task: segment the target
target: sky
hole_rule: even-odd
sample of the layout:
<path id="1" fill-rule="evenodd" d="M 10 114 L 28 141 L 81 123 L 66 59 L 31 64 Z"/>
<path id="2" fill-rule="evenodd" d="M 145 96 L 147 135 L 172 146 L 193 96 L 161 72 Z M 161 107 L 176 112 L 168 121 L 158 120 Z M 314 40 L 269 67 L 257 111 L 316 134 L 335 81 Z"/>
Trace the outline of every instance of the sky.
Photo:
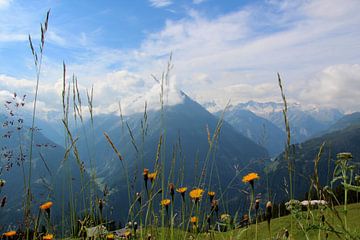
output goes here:
<path id="1" fill-rule="evenodd" d="M 49 28 L 45 38 L 44 55 L 39 87 L 38 106 L 39 116 L 45 119 L 61 112 L 62 64 L 66 64 L 68 82 L 75 74 L 85 104 L 87 91 L 94 86 L 94 109 L 96 113 L 108 113 L 117 111 L 120 101 L 125 114 L 142 111 L 147 100 L 149 108 L 158 106 L 160 86 L 154 78 L 161 79 L 162 73 L 166 71 L 170 55 L 172 56 L 167 92 L 169 105 L 182 102 L 182 97 L 177 93 L 181 90 L 201 104 L 216 103 L 217 108 L 223 108 L 229 100 L 233 104 L 250 101 L 281 101 L 276 73 L 280 73 L 288 100 L 311 106 L 338 108 L 345 112 L 360 111 L 360 0 L 319 0 L 307 1 L 283 0 L 246 1 L 236 0 L 147 0 L 95 1 L 47 0 L 40 1 L 24 0 L 0 0 L 0 101 L 6 101 L 15 91 L 19 95 L 27 94 L 27 108 L 31 110 L 36 81 L 36 71 L 28 40 L 30 34 L 36 47 L 40 43 L 40 26 L 50 8 Z"/>

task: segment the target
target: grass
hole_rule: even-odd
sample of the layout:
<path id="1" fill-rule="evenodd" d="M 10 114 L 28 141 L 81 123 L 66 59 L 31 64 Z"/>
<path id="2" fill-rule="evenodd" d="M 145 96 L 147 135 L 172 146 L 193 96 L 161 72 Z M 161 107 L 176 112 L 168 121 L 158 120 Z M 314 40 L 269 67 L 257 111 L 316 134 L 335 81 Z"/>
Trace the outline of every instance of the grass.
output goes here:
<path id="1" fill-rule="evenodd" d="M 255 226 L 254 224 L 247 228 L 241 228 L 233 230 L 227 232 L 223 232 L 203 233 L 196 236 L 190 233 L 187 233 L 179 229 L 175 228 L 174 231 L 174 239 L 202 239 L 200 240 L 209 239 L 232 239 L 251 240 L 255 239 Z M 290 222 L 291 215 L 286 216 L 274 219 L 271 221 L 272 235 L 272 239 L 287 239 L 284 237 L 285 229 L 290 230 Z M 350 232 L 352 232 L 357 236 L 360 232 L 360 223 L 359 219 L 360 213 L 360 204 L 348 204 L 348 214 L 347 218 L 351 225 L 349 226 Z M 269 239 L 267 226 L 267 222 L 265 221 L 258 224 L 258 239 Z M 305 239 L 305 235 L 298 225 L 294 224 L 293 235 L 291 239 Z M 318 236 L 318 229 L 309 230 L 308 234 L 310 239 L 316 239 Z M 334 239 L 344 239 L 337 236 L 333 233 L 329 233 L 328 238 L 329 240 Z M 330 219 L 329 222 L 333 221 L 334 218 L 330 212 L 325 215 L 325 219 Z M 343 206 L 337 206 L 335 210 L 341 211 L 343 208 Z M 165 234 L 168 235 L 170 234 L 170 229 L 165 228 Z M 162 231 L 162 228 L 158 227 L 156 230 L 159 235 Z M 70 240 L 76 240 L 81 238 L 64 238 Z M 334 229 L 338 231 L 342 231 L 339 227 Z M 326 239 L 324 233 L 321 239 Z M 344 215 L 340 213 L 341 218 Z M 313 213 L 317 213 L 316 209 Z M 306 211 L 302 213 L 306 215 Z"/>
<path id="2" fill-rule="evenodd" d="M 217 233 L 215 239 L 240 239 L 244 240 L 248 239 L 251 240 L 255 239 L 255 225 L 253 225 L 244 231 L 243 229 L 230 231 L 225 233 Z M 274 219 L 271 221 L 272 235 L 272 239 L 282 239 L 286 228 L 290 231 L 290 224 L 291 215 L 286 216 Z M 351 221 L 350 231 L 359 234 L 360 230 L 360 224 L 359 220 L 360 212 L 360 204 L 349 204 L 348 207 L 348 214 L 347 218 L 350 223 Z M 258 233 L 259 239 L 269 239 L 267 227 L 267 222 L 261 222 L 258 226 Z M 296 223 L 294 224 L 293 235 L 293 239 L 305 239 L 305 236 L 303 232 Z M 318 236 L 318 229 L 309 230 L 308 234 L 310 239 L 316 239 Z M 334 218 L 330 212 L 325 215 L 325 219 L 330 219 L 329 222 L 335 221 Z M 328 239 L 344 239 L 338 237 L 333 233 L 329 233 Z M 343 206 L 337 206 L 336 209 L 341 212 Z M 335 229 L 339 231 L 343 231 L 341 229 L 336 227 Z M 324 234 L 321 239 L 325 239 Z M 340 213 L 340 216 L 343 217 L 343 214 Z M 306 212 L 302 213 L 306 215 Z"/>

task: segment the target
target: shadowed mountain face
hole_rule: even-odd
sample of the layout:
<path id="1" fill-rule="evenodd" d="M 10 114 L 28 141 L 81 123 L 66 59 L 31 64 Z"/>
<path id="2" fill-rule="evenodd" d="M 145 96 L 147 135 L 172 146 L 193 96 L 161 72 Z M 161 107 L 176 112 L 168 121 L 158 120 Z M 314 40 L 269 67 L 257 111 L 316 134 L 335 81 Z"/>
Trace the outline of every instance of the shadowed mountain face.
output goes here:
<path id="1" fill-rule="evenodd" d="M 328 133 L 329 133 L 340 130 L 345 129 L 345 128 L 357 125 L 360 125 L 360 112 L 356 112 L 351 114 L 345 115 L 334 124 L 329 127 L 326 131 Z"/>
<path id="2" fill-rule="evenodd" d="M 32 214 L 37 215 L 41 204 L 47 201 L 53 201 L 54 205 L 51 213 L 54 220 L 59 220 L 63 211 L 68 222 L 69 210 L 69 200 L 71 192 L 69 191 L 70 181 L 73 185 L 73 195 L 76 202 L 80 199 L 80 173 L 79 168 L 71 154 L 68 159 L 64 162 L 65 149 L 45 137 L 40 130 L 35 130 L 31 173 Z M 0 171 L 0 178 L 6 181 L 5 186 L 1 188 L 0 198 L 6 197 L 7 200 L 5 206 L 0 209 L 1 213 L 0 226 L 6 227 L 12 225 L 17 225 L 23 223 L 24 212 L 23 208 L 26 197 L 24 184 L 28 182 L 30 147 L 30 132 L 29 127 L 17 121 L 20 118 L 11 118 L 1 115 L 2 128 L 0 128 L 0 142 L 1 146 Z M 80 211 L 84 206 L 78 202 L 76 209 Z M 88 177 L 84 172 L 84 180 L 87 181 Z"/>
<path id="3" fill-rule="evenodd" d="M 353 155 L 353 161 L 359 163 L 360 151 L 359 145 L 360 139 L 360 124 L 354 123 L 340 130 L 325 134 L 319 137 L 311 139 L 303 143 L 294 145 L 294 151 L 291 155 L 295 162 L 294 193 L 296 198 L 304 198 L 310 187 L 310 180 L 314 175 L 314 161 L 319 151 L 321 145 L 325 142 L 323 153 L 319 162 L 318 171 L 319 179 L 321 186 L 329 185 L 329 182 L 332 178 L 337 153 L 344 152 L 351 152 Z M 272 192 L 277 194 L 277 199 L 283 199 L 288 198 L 285 193 L 284 180 L 289 184 L 288 177 L 287 162 L 282 154 L 269 166 Z"/>
<path id="4" fill-rule="evenodd" d="M 245 136 L 262 146 L 266 148 L 270 155 L 271 156 L 275 156 L 282 152 L 284 149 L 286 139 L 285 132 L 271 122 L 263 118 L 256 115 L 250 111 L 241 109 L 235 107 L 226 112 L 224 118 L 233 128 L 237 130 Z M 222 114 L 219 112 L 215 115 L 219 116 Z"/>
<path id="5" fill-rule="evenodd" d="M 94 145 L 82 143 L 82 153 L 90 157 L 96 162 L 97 175 L 100 186 L 108 185 L 113 193 L 110 199 L 111 203 L 123 217 L 128 212 L 126 207 L 119 208 L 118 206 L 126 206 L 126 183 L 124 177 L 125 173 L 122 167 L 122 163 L 129 167 L 129 175 L 132 182 L 132 193 L 144 191 L 142 173 L 142 168 L 149 168 L 152 172 L 158 155 L 160 167 L 165 170 L 165 188 L 168 182 L 174 182 L 176 186 L 185 185 L 190 189 L 198 185 L 201 177 L 200 185 L 208 190 L 208 182 L 211 181 L 212 190 L 218 190 L 219 186 L 227 186 L 239 170 L 245 175 L 249 171 L 258 171 L 262 170 L 261 161 L 268 157 L 266 150 L 238 132 L 227 123 L 223 123 L 218 139 L 210 151 L 209 147 L 207 127 L 212 137 L 219 121 L 201 106 L 183 94 L 183 103 L 166 108 L 164 112 L 158 111 L 148 112 L 146 123 L 143 114 L 132 115 L 125 118 L 126 123 L 122 124 L 119 116 L 99 116 L 94 119 L 93 134 L 92 140 Z M 124 159 L 120 161 L 116 156 L 102 133 L 107 132 Z M 238 195 L 237 190 L 230 193 L 232 198 Z M 142 132 L 146 127 L 146 133 L 143 138 Z M 133 138 L 130 137 L 128 126 L 131 131 Z M 159 144 L 160 136 L 162 136 L 160 149 Z M 157 149 L 161 150 L 157 156 Z M 89 125 L 86 129 L 92 129 Z"/>

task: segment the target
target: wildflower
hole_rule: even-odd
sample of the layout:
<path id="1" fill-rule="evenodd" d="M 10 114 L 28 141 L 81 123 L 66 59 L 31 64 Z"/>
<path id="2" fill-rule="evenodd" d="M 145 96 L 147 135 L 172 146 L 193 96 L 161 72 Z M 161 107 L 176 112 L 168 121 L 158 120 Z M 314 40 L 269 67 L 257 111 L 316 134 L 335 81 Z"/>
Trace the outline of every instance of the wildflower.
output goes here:
<path id="1" fill-rule="evenodd" d="M 272 205 L 271 201 L 268 201 L 266 205 L 266 208 L 265 217 L 267 221 L 269 236 L 271 236 L 271 229 L 270 224 L 272 216 Z"/>
<path id="2" fill-rule="evenodd" d="M 290 234 L 289 233 L 289 232 L 286 228 L 285 230 L 285 235 L 286 239 L 288 239 Z"/>
<path id="3" fill-rule="evenodd" d="M 130 220 L 127 224 L 128 229 L 129 228 L 133 228 L 131 227 L 133 226 L 131 221 Z"/>
<path id="4" fill-rule="evenodd" d="M 51 208 L 53 204 L 54 203 L 50 201 L 48 202 L 47 202 L 41 205 L 40 208 L 41 210 L 45 211 L 48 215 L 49 217 L 50 213 L 50 208 Z"/>
<path id="5" fill-rule="evenodd" d="M 195 188 L 197 189 L 193 189 L 192 192 L 191 190 L 189 194 L 191 199 L 195 201 L 196 202 L 198 202 L 202 196 L 202 195 L 204 191 L 204 190 L 200 188 Z"/>
<path id="6" fill-rule="evenodd" d="M 145 168 L 144 167 L 143 173 L 144 181 L 146 190 L 148 190 L 148 185 L 147 187 L 148 179 L 149 169 Z"/>
<path id="7" fill-rule="evenodd" d="M 50 201 L 48 202 L 47 202 L 41 205 L 40 208 L 42 210 L 47 210 L 51 208 L 53 204 L 54 203 Z"/>
<path id="8" fill-rule="evenodd" d="M 218 217 L 218 211 L 219 209 L 218 204 L 218 200 L 213 200 L 211 203 L 211 212 L 215 211 Z"/>
<path id="9" fill-rule="evenodd" d="M 195 225 L 197 224 L 198 220 L 199 219 L 195 216 L 194 216 L 190 218 L 190 222 Z"/>
<path id="10" fill-rule="evenodd" d="M 266 205 L 266 218 L 268 222 L 269 224 L 272 217 L 272 205 L 271 201 L 268 201 Z"/>
<path id="11" fill-rule="evenodd" d="M 243 177 L 242 180 L 245 183 L 249 183 L 251 187 L 251 197 L 249 209 L 248 214 L 249 218 L 249 222 L 251 222 L 251 209 L 253 208 L 254 196 L 254 181 L 258 179 L 259 179 L 259 177 L 257 173 L 252 172 Z"/>
<path id="12" fill-rule="evenodd" d="M 289 201 L 285 203 L 285 206 L 288 211 L 291 211 L 295 209 L 299 209 L 301 206 L 301 202 L 298 200 L 293 199 L 289 200 Z"/>
<path id="13" fill-rule="evenodd" d="M 167 214 L 168 212 L 168 206 L 170 205 L 171 201 L 170 199 L 163 199 L 160 204 L 162 207 L 165 207 Z"/>
<path id="14" fill-rule="evenodd" d="M 0 179 L 0 187 L 3 187 L 6 183 L 7 182 L 3 179 Z"/>
<path id="15" fill-rule="evenodd" d="M 157 174 L 156 170 L 155 172 L 151 173 L 148 174 L 148 177 L 152 183 L 156 178 Z"/>
<path id="16" fill-rule="evenodd" d="M 220 218 L 222 222 L 229 222 L 231 218 L 232 217 L 228 214 L 221 214 Z"/>
<path id="17" fill-rule="evenodd" d="M 260 178 L 257 173 L 250 173 L 248 174 L 242 178 L 242 181 L 245 183 L 251 183 L 249 184 L 253 185 L 255 179 L 256 180 Z"/>
<path id="18" fill-rule="evenodd" d="M 161 202 L 161 206 L 165 206 L 165 207 L 170 205 L 171 201 L 170 199 L 163 199 Z"/>
<path id="19" fill-rule="evenodd" d="M 140 205 L 141 205 L 141 193 L 137 192 L 136 194 L 136 198 Z"/>
<path id="20" fill-rule="evenodd" d="M 128 239 L 129 238 L 131 237 L 131 231 L 127 230 L 124 234 L 124 237 Z"/>
<path id="21" fill-rule="evenodd" d="M 145 168 L 144 167 L 143 173 L 144 181 L 146 182 L 148 179 L 149 169 Z"/>
<path id="22" fill-rule="evenodd" d="M 258 211 L 260 202 L 260 199 L 256 199 L 255 204 L 255 210 Z"/>
<path id="23" fill-rule="evenodd" d="M 175 187 L 173 183 L 170 183 L 169 186 L 169 191 L 172 198 L 173 201 L 174 199 L 174 194 L 175 190 L 174 192 Z"/>
<path id="24" fill-rule="evenodd" d="M 187 191 L 187 187 L 179 187 L 181 188 L 177 188 L 176 191 L 181 194 L 181 195 L 183 199 L 184 202 L 185 200 L 185 192 Z"/>
<path id="25" fill-rule="evenodd" d="M 9 232 L 5 232 L 3 235 L 6 237 L 12 237 L 16 235 L 16 231 L 7 231 Z"/>
<path id="26" fill-rule="evenodd" d="M 53 238 L 53 234 L 45 234 L 47 235 L 43 236 L 43 240 L 52 240 Z"/>
<path id="27" fill-rule="evenodd" d="M 210 199 L 210 201 L 211 203 L 215 195 L 215 192 L 214 191 L 210 191 L 209 190 L 208 195 Z"/>
<path id="28" fill-rule="evenodd" d="M 104 200 L 102 199 L 98 199 L 98 206 L 101 213 L 104 205 Z"/>
<path id="29" fill-rule="evenodd" d="M 115 239 L 115 238 L 114 234 L 110 233 L 112 234 L 108 234 L 106 237 L 107 240 L 111 240 Z"/>
<path id="30" fill-rule="evenodd" d="M 134 224 L 133 228 L 136 234 L 136 231 L 138 227 L 138 223 L 136 222 L 134 222 Z"/>

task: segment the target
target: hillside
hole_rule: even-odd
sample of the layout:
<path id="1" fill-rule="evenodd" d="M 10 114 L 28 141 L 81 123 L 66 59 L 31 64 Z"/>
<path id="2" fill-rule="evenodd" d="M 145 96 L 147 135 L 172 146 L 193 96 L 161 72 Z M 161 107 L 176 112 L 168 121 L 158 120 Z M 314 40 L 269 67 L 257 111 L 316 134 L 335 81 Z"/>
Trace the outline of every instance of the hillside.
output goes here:
<path id="1" fill-rule="evenodd" d="M 319 163 L 319 180 L 322 186 L 327 185 L 332 177 L 334 167 L 334 163 L 336 159 L 336 154 L 342 152 L 352 152 L 354 163 L 359 163 L 360 157 L 360 149 L 358 144 L 360 141 L 360 125 L 356 124 L 352 124 L 346 128 L 341 130 L 329 133 L 324 135 L 293 146 L 293 152 L 290 156 L 294 159 L 295 165 L 294 189 L 295 197 L 301 199 L 305 197 L 305 193 L 309 190 L 310 179 L 314 174 L 314 160 L 318 153 L 321 145 L 325 142 L 324 150 Z M 282 153 L 269 167 L 270 171 L 269 175 L 273 193 L 276 193 L 278 199 L 283 199 L 287 198 L 284 189 L 284 181 L 288 181 L 288 175 L 287 164 Z M 278 183 L 281 178 L 281 184 Z"/>
<path id="2" fill-rule="evenodd" d="M 109 206 L 114 206 L 115 213 L 120 211 L 122 216 L 127 213 L 127 209 L 117 207 L 126 205 L 126 199 L 119 196 L 126 192 L 126 182 L 124 178 L 125 174 L 121 162 L 116 156 L 102 133 L 107 132 L 124 159 L 124 163 L 129 169 L 129 173 L 131 177 L 132 193 L 143 191 L 142 169 L 147 168 L 153 171 L 155 165 L 160 135 L 162 134 L 161 152 L 159 162 L 165 161 L 164 172 L 166 181 L 174 182 L 176 186 L 184 185 L 190 188 L 199 184 L 199 179 L 203 178 L 202 184 L 211 182 L 211 189 L 217 191 L 220 186 L 224 187 L 233 179 L 239 168 L 242 172 L 253 171 L 259 171 L 263 168 L 261 161 L 269 157 L 266 150 L 239 133 L 226 122 L 222 125 L 218 141 L 213 149 L 209 153 L 207 126 L 212 136 L 219 120 L 183 93 L 183 103 L 166 108 L 163 117 L 160 111 L 152 111 L 147 113 L 146 124 L 142 114 L 137 114 L 126 117 L 123 125 L 119 116 L 107 115 L 96 117 L 94 121 L 94 131 L 92 141 L 94 145 L 89 144 L 89 149 L 96 149 L 96 151 L 87 151 L 86 145 L 83 140 L 82 144 L 81 153 L 88 158 L 92 155 L 96 162 L 97 177 L 100 186 L 108 185 L 112 193 L 109 200 Z M 143 139 L 141 126 L 148 126 Z M 126 123 L 130 129 L 134 139 L 131 139 Z M 230 191 L 229 196 L 237 196 Z M 90 124 L 84 129 L 91 129 Z"/>
<path id="3" fill-rule="evenodd" d="M 33 149 L 31 185 L 32 197 L 33 214 L 38 212 L 39 205 L 47 201 L 53 201 L 56 207 L 51 216 L 59 220 L 62 212 L 66 213 L 70 212 L 68 207 L 70 194 L 74 195 L 74 199 L 80 199 L 80 174 L 79 167 L 71 153 L 65 162 L 64 159 L 66 150 L 50 140 L 43 135 L 41 130 L 35 130 L 34 137 L 34 145 Z M 30 134 L 29 127 L 24 124 L 6 124 L 17 119 L 9 118 L 2 115 L 1 119 L 3 126 L 0 130 L 1 157 L 0 162 L 0 178 L 6 180 L 6 185 L 1 188 L 1 197 L 7 196 L 7 200 L 5 206 L 1 208 L 0 226 L 6 227 L 15 224 L 19 224 L 23 218 L 23 205 L 26 198 L 24 192 L 24 181 L 27 182 L 29 166 L 29 158 Z M 84 208 L 83 204 L 78 203 L 76 209 L 82 211 Z M 70 193 L 69 188 L 71 182 L 74 192 Z M 84 181 L 88 181 L 88 176 L 84 172 Z"/>

